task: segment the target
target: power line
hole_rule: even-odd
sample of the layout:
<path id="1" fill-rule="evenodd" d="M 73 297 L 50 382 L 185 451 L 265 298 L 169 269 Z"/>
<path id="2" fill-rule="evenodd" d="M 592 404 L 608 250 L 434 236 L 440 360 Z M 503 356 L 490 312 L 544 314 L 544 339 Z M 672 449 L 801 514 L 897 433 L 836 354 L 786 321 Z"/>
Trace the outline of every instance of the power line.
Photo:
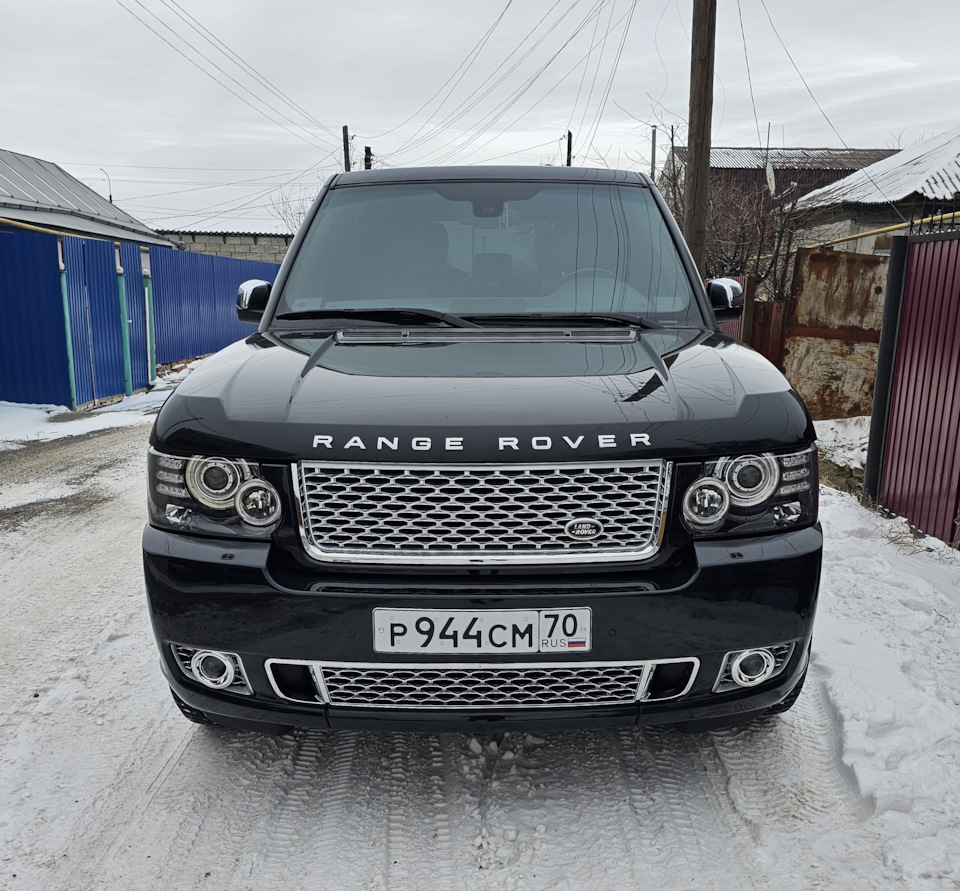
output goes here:
<path id="1" fill-rule="evenodd" d="M 238 167 L 206 166 L 156 165 L 145 165 L 123 164 L 108 162 L 79 162 L 61 161 L 59 165 L 72 167 L 91 166 L 99 169 L 103 167 L 114 168 L 152 170 L 203 171 L 248 172 L 260 172 L 287 173 L 299 169 L 291 167 Z"/>
<path id="2" fill-rule="evenodd" d="M 430 163 L 442 163 L 464 149 L 467 142 L 474 141 L 495 125 L 532 87 L 560 55 L 589 23 L 594 16 L 599 14 L 606 5 L 615 0 L 602 0 L 602 4 L 587 15 L 559 48 L 517 89 L 471 129 L 461 136 L 458 143 L 447 147 L 446 153 L 435 159 Z M 589 53 L 577 62 L 567 74 L 557 80 L 551 88 L 528 109 L 512 122 L 513 126 L 548 96 L 588 57 Z M 496 137 L 483 145 L 473 148 L 465 157 L 476 154 L 496 139 Z M 424 157 L 429 157 L 444 149 L 436 149 L 428 152 Z M 537 44 L 542 43 L 545 36 Z M 595 45 L 590 48 L 591 53 Z M 497 83 L 502 82 L 502 77 Z"/>
<path id="3" fill-rule="evenodd" d="M 206 185 L 202 185 L 190 188 L 130 197 L 123 200 L 127 201 L 144 200 L 155 197 L 165 197 L 171 195 L 183 194 L 209 190 L 222 187 L 229 187 L 253 184 L 264 185 L 266 184 L 262 181 L 268 177 L 256 177 L 251 179 L 228 182 L 222 182 Z"/>
<path id="4" fill-rule="evenodd" d="M 500 14 L 494 22 L 464 59 L 435 93 L 416 111 L 405 120 L 394 127 L 379 134 L 362 137 L 366 139 L 379 139 L 394 132 L 409 123 L 443 92 L 462 68 L 463 72 L 453 85 L 441 102 L 411 138 L 412 140 L 420 131 L 439 111 L 443 104 L 462 80 L 473 64 L 512 4 L 513 0 L 508 1 Z"/>
<path id="5" fill-rule="evenodd" d="M 782 39 L 773 22 L 764 0 L 759 0 L 773 31 L 811 98 L 826 121 L 843 146 L 849 150 L 848 146 L 816 98 Z M 864 175 L 874 186 L 900 218 L 902 222 L 907 223 L 906 219 L 894 203 L 870 175 L 865 168 L 861 168 Z"/>
<path id="6" fill-rule="evenodd" d="M 588 150 L 593 147 L 593 142 L 599 129 L 600 124 L 616 75 L 630 28 L 638 0 L 632 0 L 628 12 L 618 48 L 602 100 L 596 116 L 592 134 L 588 146 Z"/>
<path id="7" fill-rule="evenodd" d="M 590 67 L 588 54 L 587 62 L 584 66 L 576 96 L 572 105 L 566 128 L 567 131 L 570 131 L 573 119 L 580 97 L 586 77 Z M 600 20 L 598 15 L 594 21 L 594 30 L 591 36 L 591 48 L 595 41 Z M 596 72 L 591 86 L 591 90 L 584 108 L 589 105 L 589 101 L 596 79 Z M 597 72 L 600 64 L 598 60 Z"/>
<path id="8" fill-rule="evenodd" d="M 205 61 L 226 77 L 240 89 L 260 104 L 265 106 L 270 107 L 264 100 L 247 86 L 239 81 L 194 45 L 173 27 L 162 19 L 154 12 L 147 7 L 141 0 L 134 0 L 139 6 L 147 12 L 158 22 L 179 40 L 182 42 Z M 278 115 L 293 126 L 298 128 L 312 137 L 308 129 L 298 122 L 291 118 L 281 110 L 270 108 Z M 239 67 L 241 67 L 239 62 L 234 58 L 235 54 L 225 52 L 214 45 L 214 47 Z M 213 42 L 187 22 L 188 25 L 209 43 Z M 257 109 L 267 118 L 275 123 L 279 124 L 280 122 L 261 110 Z M 167 9 L 171 9 L 167 4 L 167 0 L 159 0 Z M 176 15 L 184 21 L 183 17 L 175 10 L 171 10 Z M 210 74 L 219 83 L 224 86 L 219 80 Z M 205 71 L 201 65 L 200 69 Z"/>
<path id="9" fill-rule="evenodd" d="M 548 29 L 517 60 L 498 77 L 496 75 L 521 49 L 533 36 L 547 18 L 560 4 L 563 0 L 557 0 L 554 4 L 521 41 L 491 73 L 457 106 L 442 119 L 436 126 L 418 139 L 410 138 L 400 145 L 392 154 L 398 154 L 403 151 L 418 148 L 469 113 L 480 102 L 476 97 L 483 91 L 484 96 L 504 82 L 547 38 L 573 10 L 577 5 L 578 0 L 574 1 Z"/>
<path id="10" fill-rule="evenodd" d="M 762 141 L 752 83 L 751 71 L 749 61 L 741 8 L 741 0 L 737 0 L 738 13 L 743 46 L 750 95 L 757 132 L 758 140 L 758 146 L 762 146 Z"/>
<path id="11" fill-rule="evenodd" d="M 491 144 L 501 137 L 541 103 L 587 60 L 595 47 L 595 42 L 582 57 L 541 96 L 527 109 L 496 135 L 481 146 L 476 147 L 464 156 L 464 160 Z M 511 108 L 533 84 L 552 62 L 586 25 L 589 20 L 585 20 L 581 26 L 541 69 L 533 76 L 528 84 L 496 115 L 495 119 L 489 122 L 481 132 L 485 132 Z M 624 15 L 614 23 L 611 29 L 615 29 L 623 20 Z"/>
<path id="12" fill-rule="evenodd" d="M 213 80 L 257 113 L 288 132 L 295 137 L 315 148 L 325 149 L 328 147 L 296 132 L 261 109 L 257 107 L 185 53 L 120 0 L 114 0 L 118 5 L 136 19 L 157 37 L 205 75 Z M 139 0 L 135 1 L 188 46 L 204 59 L 222 72 L 220 68 L 179 35 L 142 4 Z M 258 101 L 262 101 L 251 92 L 247 90 Z M 223 72 L 228 77 L 238 83 L 235 79 Z M 299 128 L 306 132 L 304 127 Z"/>
<path id="13" fill-rule="evenodd" d="M 475 162 L 478 164 L 486 164 L 496 160 L 535 150 L 549 145 L 552 146 L 557 140 L 551 139 L 549 141 L 525 148 L 505 153 L 491 158 L 487 158 L 481 161 Z"/>
<path id="14" fill-rule="evenodd" d="M 223 202 L 219 205 L 208 207 L 198 213 L 205 213 L 210 210 L 217 210 L 217 213 L 210 214 L 201 220 L 195 221 L 192 225 L 200 225 L 210 219 L 236 215 L 243 209 L 255 209 L 251 207 L 256 201 L 263 199 L 268 195 L 286 188 L 299 179 L 316 170 L 327 160 L 332 157 L 340 151 L 339 147 L 312 165 L 299 172 L 280 186 L 270 188 L 257 194 L 242 204 L 220 210 L 225 205 L 232 202 Z"/>
<path id="15" fill-rule="evenodd" d="M 601 43 L 596 66 L 588 95 L 577 130 L 578 134 L 583 132 L 585 122 L 602 64 L 614 14 L 616 10 L 616 0 L 610 4 L 610 11 L 607 24 L 607 29 L 603 36 Z M 595 21 L 594 39 L 600 20 L 600 16 L 598 15 Z M 589 65 L 589 56 L 584 69 L 585 73 Z"/>
<path id="16" fill-rule="evenodd" d="M 170 9 L 219 51 L 225 56 L 252 76 L 262 85 L 293 110 L 300 113 L 309 121 L 333 137 L 333 131 L 258 72 L 246 61 L 241 54 L 235 52 L 174 0 L 160 0 L 166 7 Z"/>

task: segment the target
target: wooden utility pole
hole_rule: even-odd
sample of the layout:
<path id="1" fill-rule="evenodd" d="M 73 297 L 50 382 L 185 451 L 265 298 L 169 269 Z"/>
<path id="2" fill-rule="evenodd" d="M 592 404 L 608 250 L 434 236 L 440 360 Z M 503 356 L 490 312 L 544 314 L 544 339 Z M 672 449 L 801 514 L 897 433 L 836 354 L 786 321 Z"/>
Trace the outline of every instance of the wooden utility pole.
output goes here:
<path id="1" fill-rule="evenodd" d="M 349 139 L 348 125 L 344 125 L 342 129 L 343 135 L 343 146 L 344 170 L 348 173 L 351 169 Z"/>
<path id="2" fill-rule="evenodd" d="M 709 196 L 709 178 L 710 158 L 717 0 L 694 0 L 688 132 L 688 156 L 685 174 L 684 209 L 684 236 L 699 270 L 703 272 L 705 256 L 706 220 Z"/>
<path id="3" fill-rule="evenodd" d="M 372 169 L 372 164 L 373 156 L 371 147 L 365 145 L 364 160 L 364 169 L 368 170 Z"/>
<path id="4" fill-rule="evenodd" d="M 572 166 L 572 132 L 568 130 L 567 137 L 566 167 Z"/>

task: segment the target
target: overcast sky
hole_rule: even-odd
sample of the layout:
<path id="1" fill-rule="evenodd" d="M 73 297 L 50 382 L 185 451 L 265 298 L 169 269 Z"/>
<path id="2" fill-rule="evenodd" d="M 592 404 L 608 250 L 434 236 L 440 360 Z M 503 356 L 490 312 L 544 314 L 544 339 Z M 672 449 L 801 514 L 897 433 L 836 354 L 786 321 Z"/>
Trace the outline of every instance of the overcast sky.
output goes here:
<path id="1" fill-rule="evenodd" d="M 354 163 L 362 166 L 364 145 L 372 146 L 376 166 L 466 163 L 560 163 L 563 135 L 573 129 L 575 164 L 649 169 L 652 125 L 657 124 L 660 162 L 673 124 L 685 141 L 692 0 L 367 0 L 357 3 L 310 0 L 0 0 L 0 147 L 54 161 L 105 196 L 110 176 L 115 203 L 155 228 L 278 232 L 286 229 L 271 206 L 282 194 L 295 201 L 342 167 L 341 127 L 350 125 Z M 958 0 L 719 0 L 713 145 L 761 145 L 786 146 L 902 147 L 960 124 L 960 75 L 949 50 L 960 30 Z M 837 130 L 831 128 L 800 76 Z"/>

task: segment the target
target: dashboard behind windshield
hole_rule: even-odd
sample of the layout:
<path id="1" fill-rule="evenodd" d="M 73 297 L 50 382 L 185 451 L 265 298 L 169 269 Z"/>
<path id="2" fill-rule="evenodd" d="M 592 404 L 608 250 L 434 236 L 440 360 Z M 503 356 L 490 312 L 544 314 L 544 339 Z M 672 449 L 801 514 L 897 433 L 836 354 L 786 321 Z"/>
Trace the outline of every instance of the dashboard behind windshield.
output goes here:
<path id="1" fill-rule="evenodd" d="M 424 308 L 468 317 L 524 315 L 538 313 L 635 313 L 664 325 L 703 326 L 703 319 L 669 230 L 650 192 L 644 188 L 619 185 L 457 181 L 450 182 L 348 186 L 331 189 L 325 197 L 289 272 L 275 315 L 339 309 Z"/>

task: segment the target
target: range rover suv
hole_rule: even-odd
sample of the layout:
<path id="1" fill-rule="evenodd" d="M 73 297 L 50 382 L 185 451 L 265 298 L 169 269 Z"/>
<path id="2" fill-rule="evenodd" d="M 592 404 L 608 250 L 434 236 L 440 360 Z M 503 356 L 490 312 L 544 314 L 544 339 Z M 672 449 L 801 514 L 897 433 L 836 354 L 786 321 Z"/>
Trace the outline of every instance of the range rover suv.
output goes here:
<path id="1" fill-rule="evenodd" d="M 690 731 L 730 725 L 789 708 L 800 692 L 809 656 L 822 553 L 814 427 L 799 397 L 766 359 L 717 330 L 717 320 L 737 316 L 740 287 L 723 279 L 704 286 L 662 198 L 646 175 L 631 172 L 562 168 L 479 167 L 365 171 L 333 176 L 317 197 L 274 282 L 245 282 L 238 295 L 239 318 L 259 323 L 257 332 L 204 361 L 171 395 L 157 417 L 149 451 L 149 521 L 143 536 L 146 590 L 162 668 L 182 713 L 192 720 L 281 733 L 290 728 L 439 731 L 627 727 L 666 722 Z"/>

